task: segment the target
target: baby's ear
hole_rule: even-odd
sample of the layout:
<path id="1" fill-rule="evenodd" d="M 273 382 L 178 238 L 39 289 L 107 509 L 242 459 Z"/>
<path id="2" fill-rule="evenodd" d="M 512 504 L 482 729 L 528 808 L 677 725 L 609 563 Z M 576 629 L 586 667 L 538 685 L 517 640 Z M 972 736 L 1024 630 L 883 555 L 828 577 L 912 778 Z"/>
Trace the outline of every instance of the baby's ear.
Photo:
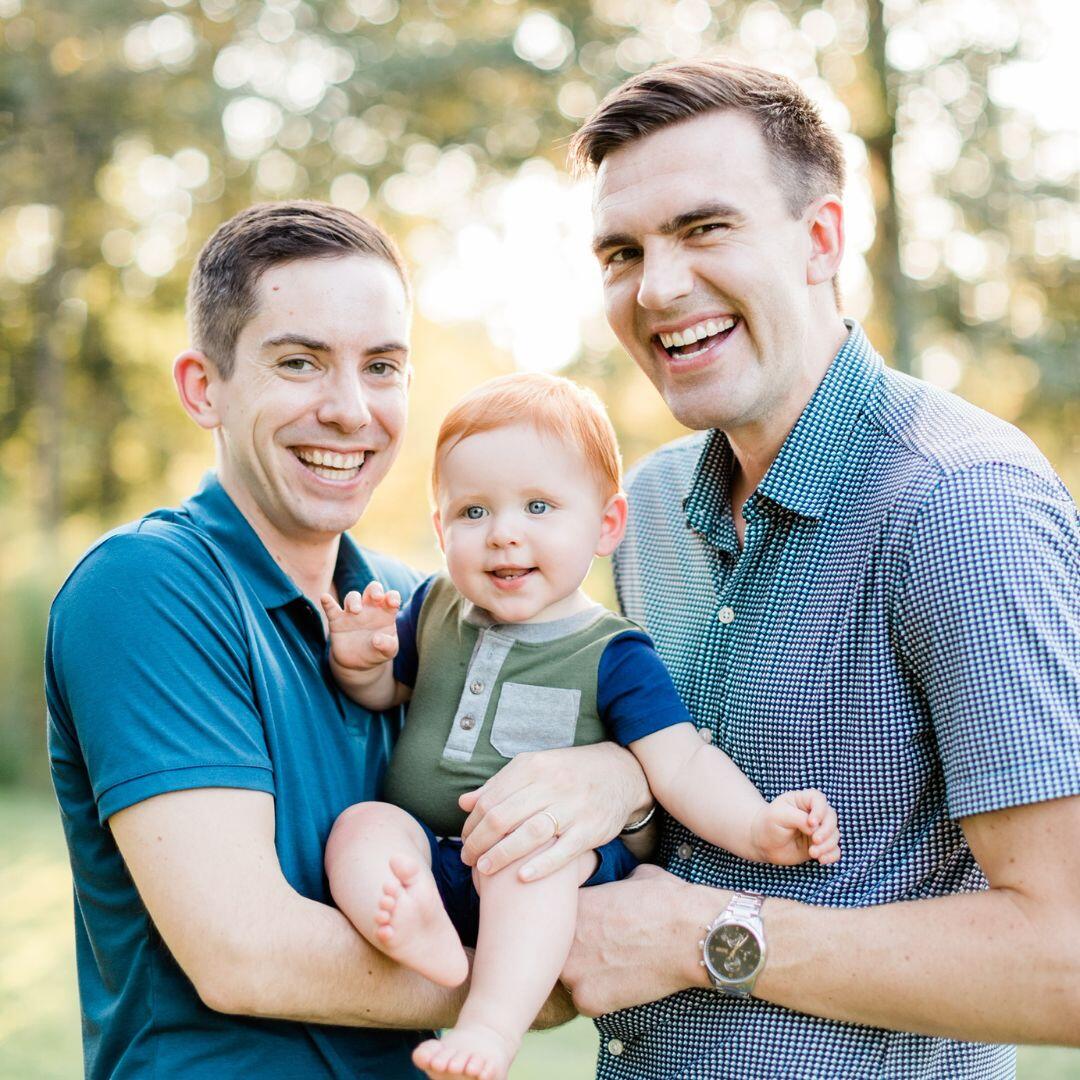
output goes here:
<path id="1" fill-rule="evenodd" d="M 627 524 L 628 512 L 628 501 L 625 493 L 620 491 L 610 498 L 603 510 L 600 536 L 596 547 L 595 554 L 602 557 L 612 554 L 624 536 Z"/>
<path id="2" fill-rule="evenodd" d="M 439 509 L 435 508 L 432 513 L 432 519 L 434 528 L 440 549 L 445 553 L 445 546 L 441 518 Z"/>

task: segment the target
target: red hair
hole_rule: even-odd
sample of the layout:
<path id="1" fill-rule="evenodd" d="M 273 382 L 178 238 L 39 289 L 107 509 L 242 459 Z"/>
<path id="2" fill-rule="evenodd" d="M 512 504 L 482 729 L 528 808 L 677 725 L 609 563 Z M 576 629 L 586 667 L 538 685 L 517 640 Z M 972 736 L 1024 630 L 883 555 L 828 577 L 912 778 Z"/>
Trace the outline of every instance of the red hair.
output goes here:
<path id="1" fill-rule="evenodd" d="M 433 491 L 438 494 L 441 458 L 454 446 L 468 436 L 518 424 L 530 424 L 539 432 L 562 442 L 576 445 L 599 482 L 604 498 L 609 498 L 621 489 L 622 469 L 616 434 L 602 402 L 593 391 L 566 378 L 543 373 L 514 373 L 489 380 L 472 390 L 452 408 L 443 421 L 437 438 L 432 475 Z"/>

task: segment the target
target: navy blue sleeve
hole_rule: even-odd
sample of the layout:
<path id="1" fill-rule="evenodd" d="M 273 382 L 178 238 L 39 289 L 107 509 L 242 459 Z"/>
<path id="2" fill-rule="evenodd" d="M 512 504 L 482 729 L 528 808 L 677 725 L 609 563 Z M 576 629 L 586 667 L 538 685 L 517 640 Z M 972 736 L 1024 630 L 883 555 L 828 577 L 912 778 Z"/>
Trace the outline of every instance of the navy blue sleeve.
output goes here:
<path id="1" fill-rule="evenodd" d="M 410 599 L 399 612 L 396 622 L 399 650 L 393 661 L 393 674 L 396 681 L 410 687 L 415 686 L 418 667 L 417 630 L 422 605 L 435 575 L 431 575 L 415 588 Z"/>
<path id="2" fill-rule="evenodd" d="M 101 823 L 123 808 L 166 791 L 218 786 L 274 792 L 273 769 L 250 678 L 251 664 L 239 601 L 222 573 L 192 541 L 161 528 L 115 535 L 94 549 L 75 570 L 54 602 L 49 625 L 46 663 L 48 704 L 52 720 L 76 756 L 84 758 Z"/>
<path id="3" fill-rule="evenodd" d="M 597 704 L 600 715 L 612 738 L 623 746 L 655 732 L 682 722 L 692 722 L 690 715 L 679 697 L 670 675 L 656 651 L 651 639 L 643 631 L 628 631 L 613 638 L 602 655 L 598 670 Z"/>

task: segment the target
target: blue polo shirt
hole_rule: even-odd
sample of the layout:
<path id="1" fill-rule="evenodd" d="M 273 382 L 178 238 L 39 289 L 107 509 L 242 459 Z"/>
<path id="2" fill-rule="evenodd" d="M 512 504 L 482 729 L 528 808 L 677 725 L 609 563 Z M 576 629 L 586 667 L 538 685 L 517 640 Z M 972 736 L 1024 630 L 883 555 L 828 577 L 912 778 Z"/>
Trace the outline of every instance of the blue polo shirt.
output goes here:
<path id="1" fill-rule="evenodd" d="M 285 878 L 305 898 L 332 904 L 323 869 L 323 847 L 336 816 L 351 803 L 375 798 L 401 720 L 399 712 L 372 715 L 339 691 L 328 666 L 328 649 L 318 611 L 275 562 L 212 473 L 195 496 L 178 509 L 160 510 L 107 534 L 81 559 L 53 602 L 45 656 L 49 751 L 74 877 L 77 960 L 87 1077 L 223 1077 L 386 1078 L 419 1076 L 409 1059 L 422 1033 L 364 1029 L 230 1016 L 206 1008 L 156 932 L 121 859 L 106 822 L 119 810 L 164 792 L 213 786 L 264 791 L 275 796 L 276 849 Z M 342 594 L 376 579 L 407 596 L 419 578 L 401 564 L 362 549 L 343 536 L 333 580 Z"/>

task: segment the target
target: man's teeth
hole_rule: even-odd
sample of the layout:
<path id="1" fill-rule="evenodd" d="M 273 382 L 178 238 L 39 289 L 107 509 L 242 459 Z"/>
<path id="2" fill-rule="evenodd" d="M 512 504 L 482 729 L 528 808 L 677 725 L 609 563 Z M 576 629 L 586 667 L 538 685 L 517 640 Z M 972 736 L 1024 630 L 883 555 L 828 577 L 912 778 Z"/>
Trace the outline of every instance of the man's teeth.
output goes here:
<path id="1" fill-rule="evenodd" d="M 295 449 L 295 454 L 311 472 L 324 479 L 341 481 L 353 479 L 358 473 L 365 460 L 367 452 L 356 452 L 344 454 L 324 450 L 306 449 Z"/>
<path id="2" fill-rule="evenodd" d="M 723 332 L 733 327 L 736 321 L 732 316 L 716 320 L 710 319 L 679 332 L 667 333 L 660 333 L 659 337 L 662 345 L 667 349 L 686 346 Z"/>
<path id="3" fill-rule="evenodd" d="M 349 470 L 359 468 L 363 463 L 366 452 L 355 452 L 346 454 L 314 449 L 296 449 L 295 454 L 308 465 L 322 466 L 340 470 L 345 469 Z"/>

